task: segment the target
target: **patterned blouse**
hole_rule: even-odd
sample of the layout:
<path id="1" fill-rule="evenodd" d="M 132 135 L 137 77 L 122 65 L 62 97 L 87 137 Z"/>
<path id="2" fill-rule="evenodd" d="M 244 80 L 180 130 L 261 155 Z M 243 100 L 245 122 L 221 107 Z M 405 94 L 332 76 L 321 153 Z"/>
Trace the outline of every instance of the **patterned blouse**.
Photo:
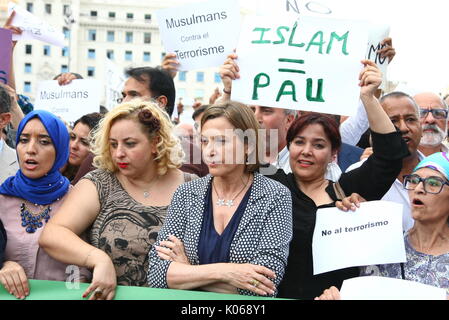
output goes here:
<path id="1" fill-rule="evenodd" d="M 289 251 L 289 246 L 292 236 L 292 206 L 291 193 L 286 187 L 275 181 L 255 173 L 253 184 L 251 188 L 249 200 L 230 245 L 229 258 L 229 263 L 248 263 L 264 266 L 276 273 L 276 279 L 272 280 L 277 287 L 283 278 Z M 204 212 L 206 194 L 210 187 L 212 176 L 210 175 L 185 184 L 179 187 L 175 193 L 167 215 L 167 219 L 157 238 L 158 243 L 167 239 L 169 235 L 174 235 L 183 242 L 186 254 L 191 265 L 199 265 L 199 258 L 198 245 L 200 237 Z M 148 273 L 148 281 L 152 287 L 161 288 L 168 288 L 167 273 L 171 261 L 161 259 L 154 248 L 150 252 L 150 263 Z M 240 295 L 256 295 L 248 290 L 237 289 Z"/>
<path id="2" fill-rule="evenodd" d="M 436 256 L 426 254 L 416 251 L 411 245 L 408 238 L 408 233 L 406 233 L 404 237 L 407 261 L 404 265 L 404 270 L 405 280 L 415 281 L 424 284 L 446 289 L 449 295 L 449 253 Z M 403 279 L 402 275 L 401 264 L 386 264 L 384 265 L 378 265 L 362 267 L 361 270 L 361 276 L 378 276 Z"/>
<path id="3" fill-rule="evenodd" d="M 99 169 L 87 174 L 84 178 L 93 182 L 98 190 L 100 205 L 100 211 L 88 234 L 89 243 L 107 253 L 113 262 L 116 270 L 118 285 L 137 286 L 148 286 L 146 279 L 148 267 L 148 254 L 157 237 L 159 231 L 165 219 L 168 206 L 146 206 L 134 200 L 123 188 L 115 174 Z M 184 173 L 185 182 L 192 180 L 195 175 Z"/>

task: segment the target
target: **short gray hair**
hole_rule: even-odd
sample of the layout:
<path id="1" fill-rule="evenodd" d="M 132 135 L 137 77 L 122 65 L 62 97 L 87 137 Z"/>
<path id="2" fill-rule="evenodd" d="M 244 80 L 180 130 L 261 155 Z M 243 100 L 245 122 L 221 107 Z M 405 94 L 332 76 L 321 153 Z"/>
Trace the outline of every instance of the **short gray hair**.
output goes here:
<path id="1" fill-rule="evenodd" d="M 297 110 L 287 109 L 282 109 L 284 110 L 284 114 L 287 115 L 293 115 L 296 119 L 298 112 Z"/>
<path id="2" fill-rule="evenodd" d="M 379 101 L 380 101 L 381 104 L 386 100 L 390 98 L 397 98 L 395 99 L 404 98 L 408 98 L 412 103 L 415 108 L 416 112 L 419 118 L 420 109 L 413 97 L 406 93 L 399 91 L 395 91 L 390 93 L 389 93 L 382 96 Z"/>

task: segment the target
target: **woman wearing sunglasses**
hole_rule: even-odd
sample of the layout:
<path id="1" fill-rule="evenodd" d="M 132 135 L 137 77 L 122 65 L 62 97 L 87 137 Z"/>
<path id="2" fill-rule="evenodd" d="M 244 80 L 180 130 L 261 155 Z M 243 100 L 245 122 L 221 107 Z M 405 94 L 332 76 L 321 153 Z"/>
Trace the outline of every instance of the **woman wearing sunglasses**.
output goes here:
<path id="1" fill-rule="evenodd" d="M 409 280 L 446 289 L 449 295 L 449 153 L 436 153 L 422 160 L 411 174 L 404 177 L 404 188 L 408 191 L 412 209 L 412 215 L 415 222 L 414 227 L 404 234 L 407 261 L 406 263 L 371 266 L 361 268 L 361 276 L 379 276 Z M 337 287 L 330 287 L 316 300 L 326 300 L 341 299 Z"/>

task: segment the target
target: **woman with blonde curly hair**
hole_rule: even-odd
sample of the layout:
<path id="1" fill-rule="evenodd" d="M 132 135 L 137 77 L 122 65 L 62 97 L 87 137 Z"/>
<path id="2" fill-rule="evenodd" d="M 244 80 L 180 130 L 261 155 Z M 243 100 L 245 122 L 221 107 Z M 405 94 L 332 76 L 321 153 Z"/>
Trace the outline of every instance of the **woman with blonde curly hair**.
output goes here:
<path id="1" fill-rule="evenodd" d="M 148 268 L 148 254 L 165 219 L 168 206 L 177 187 L 185 182 L 192 180 L 195 176 L 179 171 L 184 156 L 179 141 L 173 133 L 173 126 L 164 112 L 154 103 L 134 100 L 118 106 L 108 113 L 101 121 L 98 128 L 93 134 L 94 165 L 99 169 L 91 172 L 78 182 L 69 196 L 59 210 L 58 219 L 53 219 L 46 227 L 40 239 L 41 245 L 53 258 L 93 269 L 93 278 L 91 284 L 84 294 L 84 298 L 93 293 L 89 299 L 110 299 L 114 297 L 116 285 L 146 286 L 146 272 Z M 88 244 L 79 237 L 84 234 L 88 237 Z"/>

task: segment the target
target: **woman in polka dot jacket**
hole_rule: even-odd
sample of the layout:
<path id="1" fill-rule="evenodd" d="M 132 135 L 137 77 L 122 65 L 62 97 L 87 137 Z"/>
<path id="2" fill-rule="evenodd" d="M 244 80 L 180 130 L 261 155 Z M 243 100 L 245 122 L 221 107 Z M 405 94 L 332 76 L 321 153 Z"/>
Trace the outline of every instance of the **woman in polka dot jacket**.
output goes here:
<path id="1" fill-rule="evenodd" d="M 175 193 L 165 222 L 149 255 L 148 281 L 151 287 L 179 289 L 196 289 L 215 292 L 254 295 L 275 296 L 286 267 L 289 246 L 292 236 L 292 203 L 290 191 L 279 183 L 254 172 L 259 168 L 258 149 L 263 148 L 261 144 L 254 143 L 258 140 L 258 124 L 252 112 L 248 107 L 232 102 L 222 105 L 213 105 L 207 108 L 202 118 L 201 128 L 201 142 L 204 159 L 209 168 L 209 176 L 181 185 Z M 245 139 L 239 135 L 243 130 Z"/>

